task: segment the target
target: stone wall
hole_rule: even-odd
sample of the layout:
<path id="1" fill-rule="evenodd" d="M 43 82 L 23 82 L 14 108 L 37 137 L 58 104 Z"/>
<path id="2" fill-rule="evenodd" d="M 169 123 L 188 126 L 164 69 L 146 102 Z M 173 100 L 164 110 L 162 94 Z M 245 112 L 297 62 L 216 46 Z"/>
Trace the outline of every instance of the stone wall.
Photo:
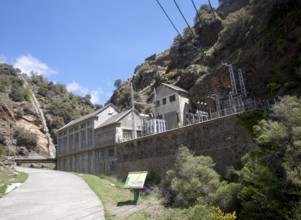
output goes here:
<path id="1" fill-rule="evenodd" d="M 252 138 L 248 132 L 239 122 L 238 118 L 234 115 L 198 124 L 191 125 L 180 129 L 171 130 L 166 132 L 141 138 L 131 141 L 120 143 L 116 145 L 117 153 L 117 176 L 122 179 L 126 177 L 127 173 L 131 171 L 141 171 L 145 170 L 149 171 L 154 171 L 162 177 L 163 177 L 167 170 L 172 168 L 175 160 L 175 154 L 180 146 L 185 146 L 194 151 L 198 155 L 207 155 L 212 157 L 216 164 L 216 170 L 223 175 L 229 166 L 237 166 L 244 154 L 254 146 Z"/>

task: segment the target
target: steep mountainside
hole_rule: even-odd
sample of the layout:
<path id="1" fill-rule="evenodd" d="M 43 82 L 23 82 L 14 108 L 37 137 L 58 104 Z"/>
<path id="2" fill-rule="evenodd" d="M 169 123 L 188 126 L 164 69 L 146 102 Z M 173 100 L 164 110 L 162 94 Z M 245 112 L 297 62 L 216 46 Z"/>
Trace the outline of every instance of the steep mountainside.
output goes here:
<path id="1" fill-rule="evenodd" d="M 9 65 L 0 63 L 0 150 L 4 150 L 6 155 L 27 156 L 29 155 L 39 157 L 41 156 L 48 157 L 50 153 L 49 144 L 52 141 L 47 137 L 48 129 L 54 143 L 56 143 L 56 130 L 72 120 L 95 110 L 95 106 L 90 102 L 89 97 L 80 97 L 68 92 L 63 84 L 48 82 L 42 76 L 34 75 L 30 77 Z"/>
<path id="2" fill-rule="evenodd" d="M 190 92 L 190 101 L 193 109 L 198 101 L 205 101 L 213 109 L 215 108 L 214 101 L 207 96 L 217 91 L 229 95 L 230 82 L 227 64 L 233 64 L 236 72 L 238 68 L 242 68 L 247 89 L 249 96 L 260 98 L 272 98 L 286 94 L 301 95 L 301 0 L 272 0 L 268 1 L 252 0 L 224 0 L 222 5 L 212 13 L 208 5 L 202 5 L 195 17 L 195 25 L 191 28 L 186 28 L 181 36 L 176 36 L 170 48 L 159 54 L 151 56 L 143 63 L 137 66 L 132 77 L 117 88 L 109 101 L 114 104 L 122 110 L 130 108 L 130 83 L 132 83 L 135 90 L 135 101 L 149 104 L 137 104 L 136 107 L 139 111 L 150 112 L 155 88 L 163 82 L 176 85 Z M 77 118 L 94 110 L 101 106 L 93 106 L 89 96 L 80 97 L 68 92 L 63 84 L 49 82 L 40 75 L 27 76 L 11 66 L 4 64 L 0 64 L 0 153 L 3 148 L 7 155 L 25 155 L 38 153 L 38 156 L 49 156 L 47 132 L 43 124 L 43 118 L 32 101 L 35 96 L 46 120 L 47 126 L 55 143 L 56 141 L 56 130 L 73 119 Z"/>
<path id="3" fill-rule="evenodd" d="M 195 24 L 192 30 L 186 28 L 183 32 L 183 36 L 177 36 L 169 49 L 155 56 L 151 56 L 135 69 L 133 77 L 124 83 L 114 93 L 109 101 L 121 108 L 129 108 L 130 82 L 136 91 L 135 97 L 138 101 L 151 103 L 154 89 L 163 82 L 173 84 L 185 89 L 190 92 L 190 100 L 193 107 L 200 100 L 205 101 L 214 109 L 214 101 L 207 96 L 217 90 L 227 94 L 229 90 L 230 82 L 227 64 L 233 64 L 235 69 L 242 68 L 247 90 L 250 97 L 269 98 L 286 94 L 294 94 L 301 95 L 301 2 L 297 0 L 273 0 L 269 1 L 249 0 L 227 0 L 215 11 L 213 16 L 208 5 L 202 5 L 195 17 Z M 137 105 L 136 107 L 141 110 L 150 111 L 150 105 Z"/>

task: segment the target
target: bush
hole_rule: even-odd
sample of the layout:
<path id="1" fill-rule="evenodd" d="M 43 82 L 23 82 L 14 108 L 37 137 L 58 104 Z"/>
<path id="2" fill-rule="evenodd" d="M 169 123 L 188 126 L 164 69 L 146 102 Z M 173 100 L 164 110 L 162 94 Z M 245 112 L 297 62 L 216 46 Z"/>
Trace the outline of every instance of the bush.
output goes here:
<path id="1" fill-rule="evenodd" d="M 9 95 L 9 96 L 12 100 L 16 102 L 23 101 L 24 101 L 24 97 L 23 97 L 21 89 L 17 87 L 12 87 L 11 91 Z"/>
<path id="2" fill-rule="evenodd" d="M 51 128 L 54 129 L 58 129 L 64 126 L 64 119 L 62 117 L 58 116 L 56 116 L 51 123 Z"/>
<path id="3" fill-rule="evenodd" d="M 15 114 L 16 119 L 17 118 L 21 118 L 24 114 L 23 108 L 18 108 Z"/>
<path id="4" fill-rule="evenodd" d="M 16 135 L 17 142 L 17 146 L 24 146 L 30 149 L 32 149 L 36 147 L 37 145 L 38 139 L 37 135 L 32 133 L 25 130 L 23 130 L 19 129 L 16 133 L 15 135 Z"/>
<path id="5" fill-rule="evenodd" d="M 12 100 L 17 102 L 24 101 L 24 100 L 29 101 L 30 99 L 30 91 L 27 89 L 25 88 L 15 87 L 16 86 L 12 87 L 11 92 L 9 95 L 9 96 Z"/>
<path id="6" fill-rule="evenodd" d="M 149 186 L 150 185 L 158 185 L 160 183 L 161 179 L 159 175 L 156 171 L 152 170 L 151 171 L 149 175 L 147 175 L 147 176 L 145 185 Z"/>
<path id="7" fill-rule="evenodd" d="M 175 170 L 169 170 L 166 174 L 165 179 L 162 186 L 162 193 L 164 196 L 166 203 L 175 207 L 187 207 L 194 206 L 197 202 L 201 204 L 212 204 L 214 200 L 216 191 L 216 190 L 225 183 L 220 181 L 220 177 L 213 168 L 215 164 L 211 158 L 206 156 L 193 156 L 193 153 L 189 151 L 189 149 L 185 147 L 181 147 L 178 152 L 176 161 L 175 166 Z"/>

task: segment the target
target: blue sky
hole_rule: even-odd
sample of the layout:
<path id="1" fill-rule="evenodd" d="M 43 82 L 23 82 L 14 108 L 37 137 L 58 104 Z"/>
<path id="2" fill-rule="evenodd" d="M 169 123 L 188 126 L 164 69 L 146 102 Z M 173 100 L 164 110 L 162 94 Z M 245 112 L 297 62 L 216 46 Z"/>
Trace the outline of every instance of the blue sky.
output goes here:
<path id="1" fill-rule="evenodd" d="M 177 33 L 167 19 L 155 0 L 23 0 L 2 0 L 0 18 L 1 23 L 0 46 L 0 63 L 4 62 L 11 64 L 25 72 L 29 73 L 33 70 L 45 76 L 50 81 L 64 83 L 69 91 L 82 96 L 88 93 L 92 95 L 92 102 L 103 104 L 109 99 L 114 88 L 113 84 L 116 79 L 125 80 L 133 75 L 135 67 L 143 62 L 150 55 L 161 52 L 170 47 Z M 175 5 L 173 0 L 159 0 L 181 33 L 186 25 Z M 193 24 L 195 13 L 191 0 L 176 0 L 189 23 Z M 194 0 L 197 7 L 209 1 L 203 0 Z M 217 0 L 210 0 L 214 8 L 218 6 Z"/>

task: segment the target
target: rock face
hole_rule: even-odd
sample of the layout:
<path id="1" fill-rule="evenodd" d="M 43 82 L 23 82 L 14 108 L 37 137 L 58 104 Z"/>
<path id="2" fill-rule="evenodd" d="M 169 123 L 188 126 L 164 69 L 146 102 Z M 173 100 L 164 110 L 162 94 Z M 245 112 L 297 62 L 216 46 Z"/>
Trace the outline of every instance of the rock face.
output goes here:
<path id="1" fill-rule="evenodd" d="M 42 157 L 55 157 L 55 149 L 54 145 L 48 144 L 52 142 L 52 138 L 56 140 L 56 131 L 67 123 L 74 119 L 87 114 L 95 110 L 94 106 L 90 101 L 91 96 L 81 97 L 75 95 L 67 91 L 65 85 L 49 82 L 40 75 L 34 75 L 29 76 L 19 70 L 8 64 L 0 63 L 0 147 L 1 153 L 8 156 L 41 158 Z"/>
<path id="2" fill-rule="evenodd" d="M 9 120 L 15 121 L 15 119 L 14 115 L 9 108 L 4 102 L 0 101 L 0 116 L 1 118 L 5 118 Z"/>
<path id="3" fill-rule="evenodd" d="M 176 37 L 169 49 L 148 59 L 142 64 L 136 67 L 133 76 L 122 86 L 116 90 L 109 101 L 119 107 L 124 107 L 127 100 L 120 101 L 119 97 L 125 94 L 124 87 L 131 82 L 136 90 L 136 94 L 140 101 L 151 104 L 154 89 L 163 82 L 176 85 L 190 92 L 191 105 L 195 106 L 197 101 L 201 100 L 207 102 L 211 108 L 215 108 L 213 100 L 208 99 L 208 92 L 219 90 L 228 95 L 230 83 L 228 67 L 222 64 L 233 64 L 236 72 L 238 68 L 242 68 L 247 91 L 250 97 L 271 98 L 278 95 L 291 94 L 301 94 L 300 88 L 301 82 L 299 75 L 301 66 L 301 62 L 299 58 L 301 54 L 301 11 L 299 3 L 293 0 L 278 1 L 274 0 L 266 2 L 244 0 L 240 1 L 229 0 L 215 11 L 215 19 L 206 6 L 202 6 L 198 16 L 202 19 L 197 19 L 193 28 L 194 36 L 186 29 L 182 38 Z M 146 105 L 138 108 L 146 112 L 150 109 Z"/>
<path id="4" fill-rule="evenodd" d="M 3 171 L 14 174 L 15 173 L 15 169 L 14 162 L 13 160 L 9 160 L 6 158 L 0 158 L 0 171 Z"/>

